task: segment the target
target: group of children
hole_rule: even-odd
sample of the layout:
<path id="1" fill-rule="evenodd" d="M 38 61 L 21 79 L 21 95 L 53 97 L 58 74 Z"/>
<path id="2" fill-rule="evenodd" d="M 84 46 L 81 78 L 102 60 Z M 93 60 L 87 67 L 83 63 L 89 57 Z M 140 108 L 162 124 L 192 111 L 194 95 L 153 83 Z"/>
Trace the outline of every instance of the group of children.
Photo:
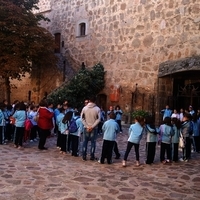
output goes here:
<path id="1" fill-rule="evenodd" d="M 153 164 L 156 151 L 156 144 L 160 145 L 160 162 L 164 164 L 172 162 L 183 161 L 188 162 L 191 157 L 191 147 L 193 147 L 193 151 L 200 153 L 200 121 L 194 112 L 192 116 L 190 113 L 185 113 L 181 122 L 178 118 L 174 117 L 165 117 L 163 122 L 158 129 L 156 128 L 153 122 L 153 118 L 150 116 L 148 116 L 144 119 L 140 117 L 136 117 L 134 124 L 130 126 L 129 131 L 129 135 L 127 147 L 124 157 L 124 159 L 122 162 L 122 166 L 127 166 L 127 157 L 133 145 L 135 147 L 136 161 L 136 165 L 138 166 L 140 165 L 139 160 L 139 146 L 142 136 L 146 134 L 146 159 L 145 164 Z M 182 136 L 184 145 L 181 147 L 182 151 L 182 155 L 179 160 L 179 147 L 180 149 L 179 143 Z"/>
<path id="2" fill-rule="evenodd" d="M 5 102 L 0 103 L 0 144 L 5 144 L 10 141 L 14 142 L 14 147 L 22 148 L 24 143 L 30 140 L 30 142 L 37 141 L 38 134 L 38 130 L 37 123 L 34 119 L 37 113 L 37 111 L 38 107 L 34 105 L 30 105 L 29 107 L 22 102 L 16 102 L 12 105 L 8 105 L 5 100 Z"/>
<path id="3" fill-rule="evenodd" d="M 200 127 L 200 123 L 195 113 L 192 114 L 187 113 L 183 116 L 182 123 L 177 117 L 165 117 L 162 125 L 158 128 L 156 128 L 152 117 L 148 116 L 144 119 L 143 117 L 139 116 L 135 118 L 135 122 L 129 127 L 127 145 L 122 164 L 122 166 L 126 166 L 129 154 L 133 146 L 134 146 L 136 157 L 136 165 L 140 166 L 139 150 L 140 142 L 144 134 L 146 137 L 146 164 L 153 164 L 155 155 L 157 142 L 160 146 L 160 161 L 164 164 L 172 161 L 177 162 L 178 160 L 187 162 L 191 157 L 191 146 L 193 146 L 193 150 L 200 153 L 200 137 L 199 133 Z M 30 140 L 30 142 L 37 141 L 38 136 L 40 136 L 36 118 L 38 114 L 38 106 L 33 104 L 28 107 L 22 102 L 18 102 L 10 108 L 3 103 L 0 104 L 0 144 L 5 144 L 6 140 L 11 140 L 13 137 L 14 146 L 18 148 L 22 148 L 25 141 Z M 56 109 L 52 110 L 53 104 L 49 103 L 47 107 L 49 111 L 54 113 L 52 119 L 57 137 L 57 148 L 59 148 L 61 155 L 71 151 L 71 155 L 77 157 L 79 156 L 79 147 L 80 137 L 83 132 L 84 127 L 78 110 L 72 109 L 68 102 L 64 102 L 62 105 L 58 104 Z M 101 130 L 103 134 L 103 142 L 101 156 L 98 163 L 104 164 L 106 159 L 108 165 L 112 163 L 113 150 L 117 147 L 116 139 L 118 133 L 122 132 L 121 121 L 122 111 L 118 105 L 114 110 L 112 106 L 107 113 L 107 122 L 105 119 L 105 112 L 103 122 L 101 126 Z M 179 160 L 179 142 L 181 134 L 184 139 L 184 148 L 182 148 L 183 155 Z M 29 131 L 26 127 L 26 122 L 28 119 L 32 125 Z M 14 118 L 15 124 L 11 123 L 11 118 Z M 115 157 L 120 158 L 119 151 Z"/>

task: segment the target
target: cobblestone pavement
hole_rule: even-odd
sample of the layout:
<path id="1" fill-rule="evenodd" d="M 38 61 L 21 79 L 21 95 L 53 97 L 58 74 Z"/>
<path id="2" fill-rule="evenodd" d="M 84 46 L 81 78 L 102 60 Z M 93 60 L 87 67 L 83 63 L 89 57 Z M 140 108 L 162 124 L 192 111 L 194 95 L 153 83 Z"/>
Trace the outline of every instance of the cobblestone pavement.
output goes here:
<path id="1" fill-rule="evenodd" d="M 81 157 L 73 157 L 69 154 L 65 155 L 61 155 L 56 147 L 56 137 L 52 137 L 47 140 L 47 146 L 50 148 L 46 151 L 41 151 L 37 149 L 37 142 L 29 144 L 22 150 L 15 149 L 11 143 L 7 145 L 0 145 L 0 200 L 86 200 L 130 200 L 134 199 L 139 200 L 200 200 L 200 154 L 192 153 L 192 158 L 188 163 L 181 162 L 164 165 L 159 162 L 159 146 L 157 149 L 155 162 L 152 166 L 141 164 L 139 167 L 135 166 L 135 154 L 133 148 L 130 154 L 127 167 L 122 167 L 122 158 L 118 160 L 113 159 L 114 163 L 112 165 L 100 164 L 96 161 L 82 161 Z M 126 148 L 127 140 L 127 127 L 124 127 L 124 132 L 118 136 L 118 145 L 122 157 Z M 140 161 L 144 164 L 145 156 L 145 139 L 143 138 L 140 147 Z M 99 137 L 97 142 L 96 157 L 99 157 L 101 152 L 102 138 Z"/>

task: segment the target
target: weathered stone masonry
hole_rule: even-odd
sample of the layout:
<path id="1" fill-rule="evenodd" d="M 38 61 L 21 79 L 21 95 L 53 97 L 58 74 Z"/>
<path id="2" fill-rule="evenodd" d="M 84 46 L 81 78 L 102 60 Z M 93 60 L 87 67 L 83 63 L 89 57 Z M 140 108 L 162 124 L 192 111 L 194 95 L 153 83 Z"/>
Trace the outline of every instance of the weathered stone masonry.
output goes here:
<path id="1" fill-rule="evenodd" d="M 156 0 L 72 0 L 68 1 L 64 0 L 41 0 L 39 4 L 40 10 L 43 14 L 51 20 L 51 23 L 42 23 L 52 34 L 61 33 L 61 41 L 64 45 L 61 50 L 62 55 L 75 61 L 76 65 L 84 62 L 88 68 L 100 61 L 104 65 L 106 72 L 106 89 L 102 92 L 108 96 L 107 101 L 107 106 L 110 104 L 116 105 L 117 104 L 121 105 L 123 110 L 130 111 L 132 94 L 135 91 L 136 83 L 138 84 L 137 90 L 141 93 L 145 93 L 145 98 L 143 108 L 150 109 L 147 103 L 149 95 L 155 95 L 155 107 L 158 107 L 158 98 L 159 94 L 168 95 L 172 95 L 173 92 L 171 79 L 168 78 L 158 79 L 158 72 L 160 64 L 167 61 L 173 61 L 189 57 L 198 56 L 200 53 L 200 2 L 197 0 L 170 0 L 168 1 Z M 119 101 L 115 102 L 110 102 L 109 95 L 111 91 L 110 87 L 116 85 L 120 87 L 120 92 Z M 81 22 L 86 23 L 86 34 L 83 38 L 78 35 L 78 29 Z M 141 108 L 142 100 L 138 95 L 139 100 L 135 103 L 134 108 Z M 162 106 L 167 102 L 162 102 Z"/>

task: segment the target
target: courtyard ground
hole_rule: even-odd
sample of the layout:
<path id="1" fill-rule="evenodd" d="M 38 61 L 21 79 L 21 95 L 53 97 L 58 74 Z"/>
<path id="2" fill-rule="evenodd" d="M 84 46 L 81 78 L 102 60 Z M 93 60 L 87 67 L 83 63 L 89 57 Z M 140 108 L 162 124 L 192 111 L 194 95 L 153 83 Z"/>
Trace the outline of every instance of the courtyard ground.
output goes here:
<path id="1" fill-rule="evenodd" d="M 128 127 L 124 126 L 123 133 L 118 135 L 118 144 L 121 155 L 121 159 L 117 160 L 113 159 L 114 163 L 110 165 L 104 164 L 100 164 L 96 161 L 82 161 L 81 157 L 73 157 L 69 154 L 65 155 L 61 155 L 56 147 L 56 137 L 48 138 L 46 146 L 50 148 L 46 151 L 41 151 L 37 149 L 37 142 L 29 144 L 22 150 L 15 149 L 11 143 L 0 146 L 0 200 L 91 200 L 182 200 L 200 200 L 200 154 L 192 153 L 192 158 L 188 163 L 183 162 L 173 163 L 164 165 L 159 162 L 159 146 L 157 149 L 155 163 L 150 166 L 143 164 L 145 160 L 145 140 L 143 137 L 140 147 L 141 166 L 135 166 L 135 154 L 133 148 L 130 154 L 127 167 L 122 167 L 122 159 L 126 148 Z M 97 142 L 96 157 L 100 157 L 102 141 L 102 137 L 100 135 Z"/>

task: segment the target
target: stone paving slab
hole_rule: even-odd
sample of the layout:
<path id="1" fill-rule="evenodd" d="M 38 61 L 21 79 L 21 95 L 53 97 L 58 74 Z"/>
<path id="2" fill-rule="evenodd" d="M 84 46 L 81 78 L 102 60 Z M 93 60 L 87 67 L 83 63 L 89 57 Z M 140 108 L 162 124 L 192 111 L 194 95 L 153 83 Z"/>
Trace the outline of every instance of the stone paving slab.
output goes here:
<path id="1" fill-rule="evenodd" d="M 151 166 L 143 164 L 137 168 L 135 165 L 135 154 L 133 148 L 130 154 L 127 167 L 123 168 L 121 163 L 123 159 L 115 160 L 112 165 L 100 164 L 96 161 L 82 161 L 81 157 L 73 157 L 69 154 L 65 155 L 61 155 L 56 147 L 56 137 L 52 137 L 47 140 L 47 145 L 50 149 L 46 151 L 41 151 L 37 149 L 37 143 L 32 143 L 28 145 L 22 150 L 15 149 L 11 143 L 7 145 L 0 145 L 0 200 L 134 200 L 200 200 L 200 154 L 192 153 L 192 159 L 187 163 L 181 162 L 164 165 L 159 162 L 159 146 L 157 149 L 155 163 Z M 124 132 L 118 136 L 118 145 L 122 158 L 127 145 L 127 127 L 124 127 Z M 140 147 L 140 161 L 144 164 L 145 156 L 145 138 L 143 138 Z M 98 137 L 97 143 L 96 156 L 99 157 L 101 152 L 102 137 Z"/>

